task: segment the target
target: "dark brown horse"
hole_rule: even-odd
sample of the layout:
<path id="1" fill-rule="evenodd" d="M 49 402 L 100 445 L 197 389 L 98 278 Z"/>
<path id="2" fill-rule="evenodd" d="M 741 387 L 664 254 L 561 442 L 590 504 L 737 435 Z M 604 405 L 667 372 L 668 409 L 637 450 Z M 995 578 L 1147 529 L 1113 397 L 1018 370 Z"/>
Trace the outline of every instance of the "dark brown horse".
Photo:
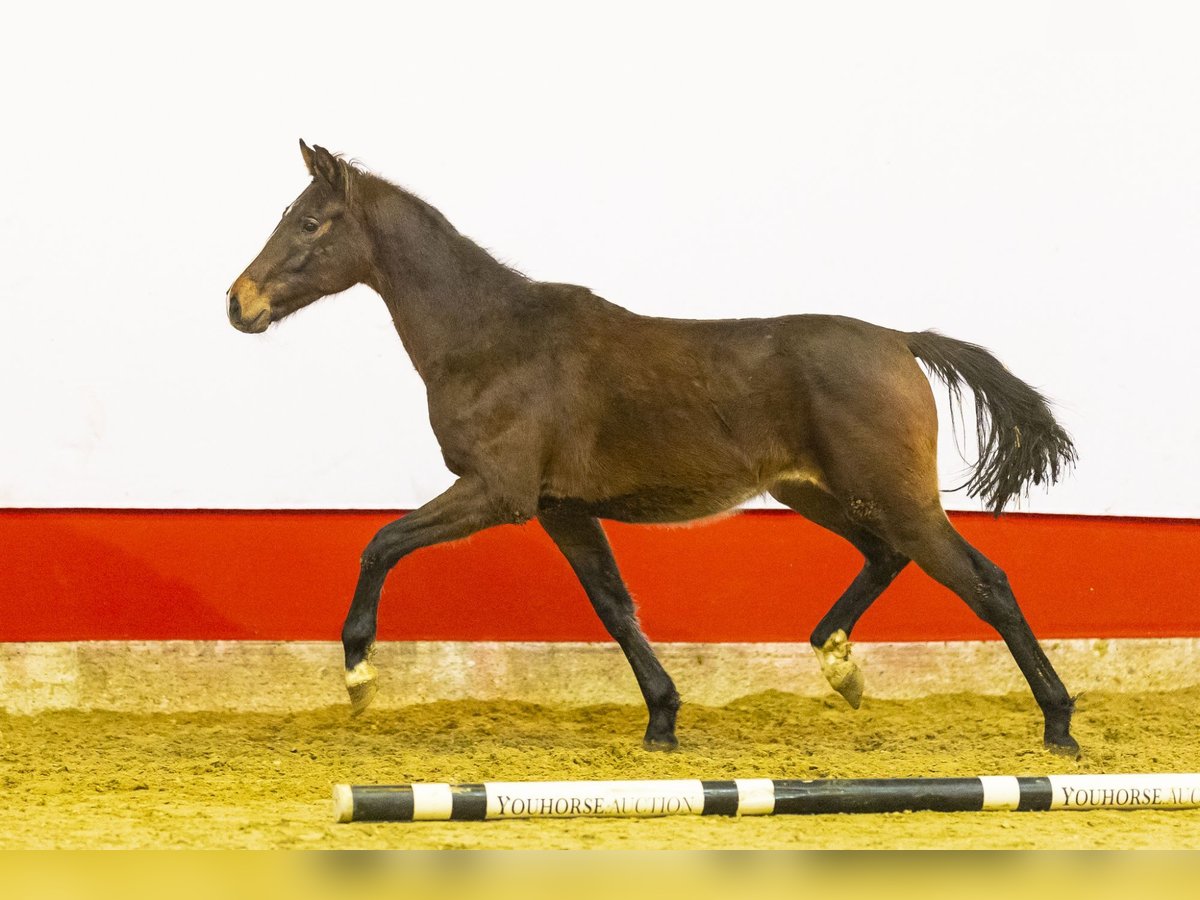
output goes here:
<path id="1" fill-rule="evenodd" d="M 850 659 L 848 638 L 856 622 L 910 560 L 957 595 L 1004 638 L 1044 714 L 1046 747 L 1073 755 L 1079 750 L 1069 731 L 1073 702 L 1020 612 L 1004 573 L 956 533 L 941 507 L 936 462 L 937 409 L 919 359 L 957 395 L 965 385 L 977 401 L 980 458 L 968 487 L 996 513 L 1031 484 L 1052 483 L 1074 458 L 1074 447 L 1039 393 L 1016 378 L 985 349 L 930 332 L 904 333 L 848 318 L 814 315 L 709 322 L 638 316 L 577 286 L 536 282 L 501 264 L 419 198 L 328 153 L 300 142 L 312 182 L 286 211 L 266 245 L 227 293 L 229 321 L 252 334 L 326 295 L 366 283 L 383 297 L 407 352 L 427 387 L 431 425 L 456 482 L 439 497 L 381 529 L 365 548 L 357 587 L 342 632 L 348 688 L 356 712 L 365 708 L 375 693 L 375 671 L 370 662 L 382 584 L 393 565 L 417 549 L 536 517 L 572 566 L 604 625 L 625 653 L 649 708 L 646 748 L 674 748 L 678 693 L 643 634 L 598 519 L 643 523 L 681 522 L 715 515 L 765 492 L 852 543 L 865 557 L 864 568 L 813 631 L 811 642 L 832 685 L 856 707 L 862 694 L 862 675 Z"/>

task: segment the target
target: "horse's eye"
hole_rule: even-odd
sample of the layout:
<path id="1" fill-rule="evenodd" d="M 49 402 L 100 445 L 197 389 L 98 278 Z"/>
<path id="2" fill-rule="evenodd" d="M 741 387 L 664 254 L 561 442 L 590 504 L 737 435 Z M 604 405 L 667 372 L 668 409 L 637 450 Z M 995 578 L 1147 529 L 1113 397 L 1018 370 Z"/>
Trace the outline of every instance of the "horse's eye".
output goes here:
<path id="1" fill-rule="evenodd" d="M 312 233 L 316 231 L 318 227 L 318 223 L 314 220 L 309 219 L 304 221 L 303 226 L 303 230 L 308 233 Z"/>

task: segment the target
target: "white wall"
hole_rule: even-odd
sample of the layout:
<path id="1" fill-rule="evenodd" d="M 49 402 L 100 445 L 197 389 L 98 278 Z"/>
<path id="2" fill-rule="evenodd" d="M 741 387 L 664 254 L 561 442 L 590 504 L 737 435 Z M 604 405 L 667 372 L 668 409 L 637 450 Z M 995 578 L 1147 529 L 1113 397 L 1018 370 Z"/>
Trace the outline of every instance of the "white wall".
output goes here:
<path id="1" fill-rule="evenodd" d="M 257 339 L 234 332 L 224 320 L 224 293 L 306 182 L 297 137 L 343 151 L 428 198 L 465 232 L 537 279 L 574 281 L 639 312 L 697 317 L 834 311 L 909 330 L 931 327 L 990 346 L 1020 376 L 1052 394 L 1081 451 L 1075 476 L 1025 508 L 1060 512 L 1200 516 L 1195 403 L 1200 269 L 1200 16 L 1191 4 L 726 4 L 722 13 L 684 4 L 417 4 L 358 9 L 343 3 L 134 8 L 117 4 L 9 9 L 0 43 L 3 196 L 0 200 L 0 506 L 267 507 L 413 507 L 450 482 L 426 422 L 423 393 L 378 298 L 363 288 L 317 305 Z M 963 468 L 948 440 L 942 466 L 947 487 Z M 974 508 L 966 497 L 949 496 L 948 507 Z"/>

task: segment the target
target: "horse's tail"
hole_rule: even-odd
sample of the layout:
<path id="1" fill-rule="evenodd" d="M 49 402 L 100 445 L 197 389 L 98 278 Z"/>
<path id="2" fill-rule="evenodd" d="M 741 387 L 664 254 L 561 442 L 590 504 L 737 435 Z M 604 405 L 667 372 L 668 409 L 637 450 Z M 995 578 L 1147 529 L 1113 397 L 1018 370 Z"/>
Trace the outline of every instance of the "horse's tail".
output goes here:
<path id="1" fill-rule="evenodd" d="M 1015 376 L 985 348 L 928 331 L 906 334 L 908 349 L 948 386 L 952 402 L 961 406 L 963 384 L 974 393 L 979 458 L 966 487 L 970 496 L 982 496 L 987 505 L 997 516 L 1011 499 L 1027 492 L 1030 484 L 1052 484 L 1076 461 L 1076 451 L 1068 434 L 1055 420 L 1045 397 Z"/>

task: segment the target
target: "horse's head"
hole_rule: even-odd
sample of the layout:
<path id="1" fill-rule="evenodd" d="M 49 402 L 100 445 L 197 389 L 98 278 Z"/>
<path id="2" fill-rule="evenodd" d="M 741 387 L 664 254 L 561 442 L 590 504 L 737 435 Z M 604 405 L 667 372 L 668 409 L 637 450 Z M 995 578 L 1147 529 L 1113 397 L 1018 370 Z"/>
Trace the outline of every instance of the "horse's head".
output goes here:
<path id="1" fill-rule="evenodd" d="M 370 271 L 371 245 L 367 234 L 351 205 L 355 170 L 319 146 L 310 148 L 301 141 L 301 151 L 313 181 L 288 208 L 260 253 L 232 285 L 227 294 L 229 320 L 234 327 L 246 333 L 259 333 L 275 322 L 325 296 L 343 291 L 365 279 Z"/>

